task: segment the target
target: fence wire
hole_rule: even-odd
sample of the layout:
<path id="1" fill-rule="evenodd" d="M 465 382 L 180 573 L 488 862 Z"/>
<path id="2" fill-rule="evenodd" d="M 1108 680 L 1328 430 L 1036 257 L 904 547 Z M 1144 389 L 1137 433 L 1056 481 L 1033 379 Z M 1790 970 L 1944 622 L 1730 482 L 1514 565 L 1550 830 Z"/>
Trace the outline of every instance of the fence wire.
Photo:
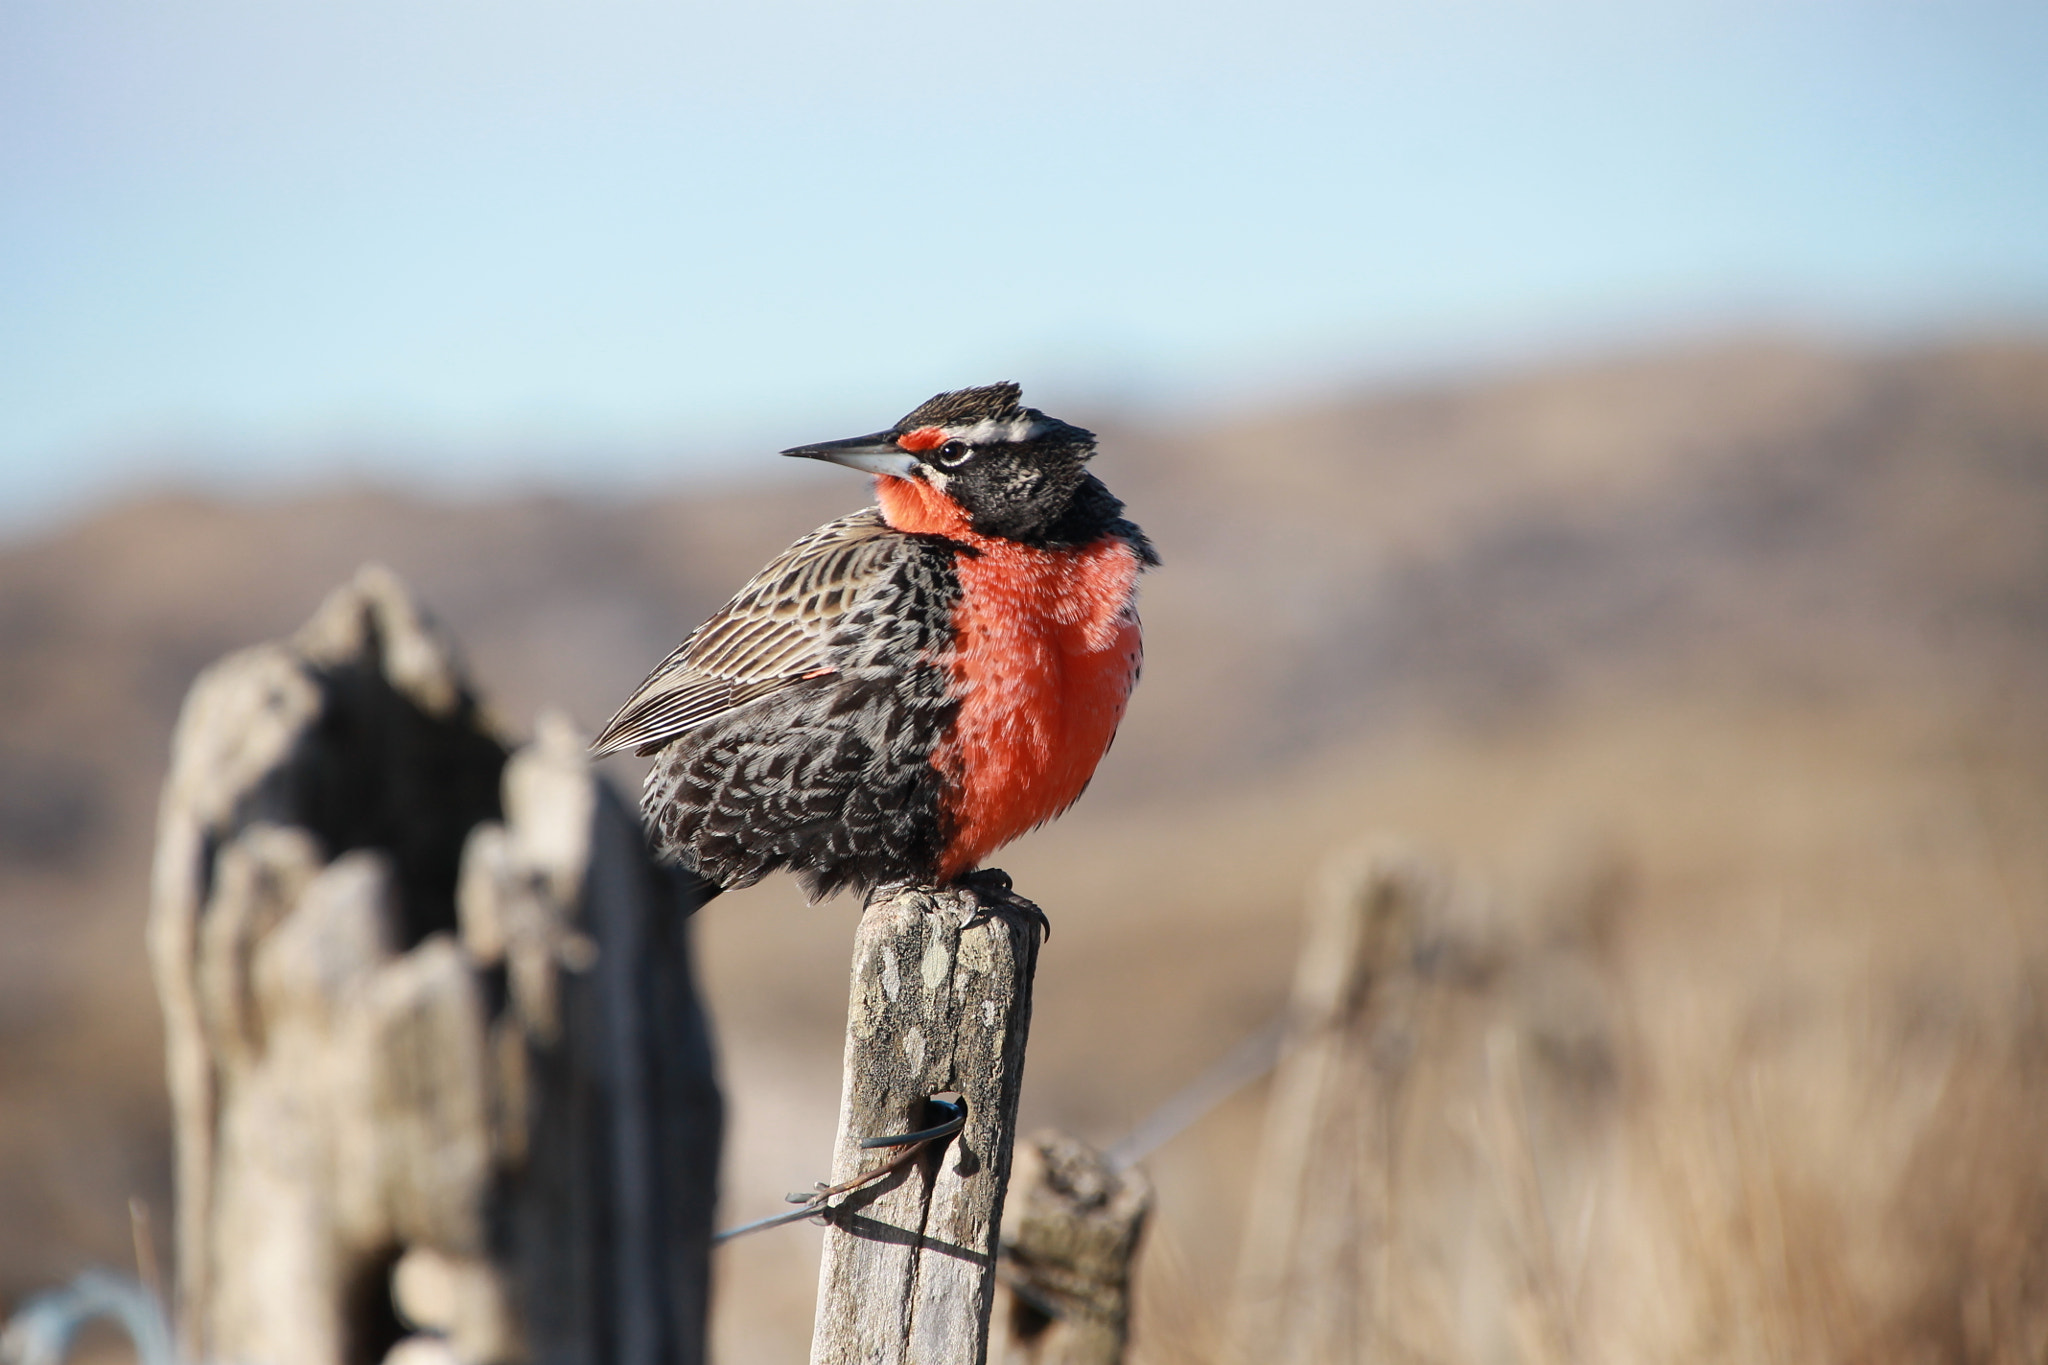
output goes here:
<path id="1" fill-rule="evenodd" d="M 134 1343 L 139 1365 L 179 1365 L 164 1307 L 155 1293 L 136 1279 L 96 1268 L 83 1272 L 67 1286 L 34 1295 L 26 1301 L 0 1331 L 0 1361 L 7 1365 L 62 1365 L 80 1329 L 96 1319 L 108 1319 L 122 1327 Z"/>
<path id="2" fill-rule="evenodd" d="M 1116 1172 L 1127 1170 L 1191 1127 L 1242 1088 L 1265 1075 L 1278 1061 L 1286 1035 L 1288 1018 L 1284 1011 L 1250 1034 L 1186 1086 L 1164 1101 L 1104 1153 L 1104 1161 Z M 714 1244 L 806 1219 L 830 1216 L 829 1199 L 873 1183 L 906 1164 L 924 1144 L 952 1134 L 964 1120 L 963 1115 L 927 1132 L 862 1141 L 863 1148 L 917 1144 L 880 1167 L 840 1186 L 827 1187 L 821 1182 L 814 1192 L 797 1192 L 786 1195 L 787 1201 L 805 1206 L 727 1229 L 714 1235 Z"/>

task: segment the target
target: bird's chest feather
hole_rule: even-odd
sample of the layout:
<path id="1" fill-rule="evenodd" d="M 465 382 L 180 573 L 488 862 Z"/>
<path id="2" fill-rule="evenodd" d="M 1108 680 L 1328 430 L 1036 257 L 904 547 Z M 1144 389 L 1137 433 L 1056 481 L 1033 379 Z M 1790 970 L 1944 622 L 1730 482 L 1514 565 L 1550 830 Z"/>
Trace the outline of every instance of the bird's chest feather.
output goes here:
<path id="1" fill-rule="evenodd" d="M 933 760 L 947 779 L 954 836 L 941 873 L 947 877 L 973 867 L 992 850 L 1059 813 L 1078 798 L 1113 737 L 1138 672 L 1143 647 L 1133 594 L 1141 563 L 1129 543 L 1112 536 L 1082 549 L 1052 551 L 976 536 L 974 550 L 956 561 L 961 591 L 953 616 L 954 647 L 948 662 L 957 719 Z"/>

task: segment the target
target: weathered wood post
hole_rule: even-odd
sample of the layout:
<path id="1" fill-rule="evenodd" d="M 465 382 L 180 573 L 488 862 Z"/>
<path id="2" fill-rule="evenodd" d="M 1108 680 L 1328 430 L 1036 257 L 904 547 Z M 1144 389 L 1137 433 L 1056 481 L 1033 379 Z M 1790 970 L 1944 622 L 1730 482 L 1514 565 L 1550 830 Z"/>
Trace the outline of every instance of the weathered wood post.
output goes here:
<path id="1" fill-rule="evenodd" d="M 1412 1033 L 1423 1007 L 1413 996 L 1429 984 L 1410 970 L 1422 924 L 1445 898 L 1444 877 L 1435 867 L 1381 847 L 1335 860 L 1325 868 L 1313 895 L 1293 993 L 1288 1038 L 1273 1082 L 1232 1310 L 1232 1336 L 1242 1358 L 1289 1365 L 1368 1360 L 1381 1354 L 1395 1147 L 1402 1093 L 1415 1048 Z"/>
<path id="2" fill-rule="evenodd" d="M 1004 1282 L 1010 1306 L 1003 1329 L 1005 1365 L 1119 1365 L 1124 1359 L 1130 1327 L 1131 1276 L 1138 1243 L 1153 1200 L 1149 1183 L 1136 1167 L 1119 1169 L 1087 1145 L 1063 1133 L 1047 1132 L 1033 1135 L 1019 1149 L 1008 1198 L 1004 1248 Z"/>
<path id="3" fill-rule="evenodd" d="M 1578 1360 L 1573 1254 L 1559 1238 L 1583 1236 L 1596 1207 L 1590 1173 L 1601 1170 L 1616 1100 L 1617 1052 L 1604 999 L 1603 937 L 1614 880 L 1595 864 L 1509 916 L 1483 881 L 1385 842 L 1332 859 L 1311 898 L 1285 1049 L 1272 1086 L 1231 1317 L 1236 1358 L 1285 1365 L 1406 1359 Z"/>
<path id="4" fill-rule="evenodd" d="M 853 964 L 843 1092 L 833 1171 L 834 1185 L 865 1175 L 891 1157 L 889 1152 L 863 1148 L 862 1141 L 929 1127 L 931 1096 L 956 1094 L 965 1103 L 965 1124 L 955 1136 L 928 1146 L 886 1179 L 845 1197 L 831 1215 L 822 1259 L 811 1365 L 975 1365 L 986 1362 L 1002 1208 L 1010 1167 L 1039 939 L 1035 910 L 1005 891 L 906 892 L 867 908 L 857 934 Z"/>
<path id="5" fill-rule="evenodd" d="M 686 916 L 671 880 L 649 860 L 637 822 L 590 769 L 580 735 L 544 717 L 535 742 L 510 754 L 475 698 L 449 642 L 390 573 L 369 568 L 334 594 L 294 640 L 251 648 L 217 663 L 195 683 L 178 726 L 160 819 L 149 936 L 165 1016 L 175 1123 L 180 1336 L 184 1358 L 284 1365 L 374 1365 L 389 1358 L 436 1365 L 685 1365 L 701 1360 L 720 1120 L 707 1025 L 694 994 Z"/>

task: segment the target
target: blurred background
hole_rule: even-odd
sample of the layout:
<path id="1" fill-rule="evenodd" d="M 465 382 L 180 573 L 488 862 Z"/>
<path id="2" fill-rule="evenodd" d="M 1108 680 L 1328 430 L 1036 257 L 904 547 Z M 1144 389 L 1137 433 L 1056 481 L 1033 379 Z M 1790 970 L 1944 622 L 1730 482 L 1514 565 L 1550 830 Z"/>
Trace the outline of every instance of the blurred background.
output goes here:
<path id="1" fill-rule="evenodd" d="M 1620 1133 L 1572 1264 L 1587 1355 L 1617 1359 L 2031 1360 L 2048 1334 L 2048 321 L 2048 11 L 2035 4 L 1825 0 L 1378 4 L 637 4 L 14 0 L 0 16 L 0 1306 L 91 1263 L 130 1265 L 128 1199 L 170 1208 L 160 1028 L 141 943 L 152 817 L 177 704 L 198 669 L 227 650 L 290 630 L 362 560 L 392 564 L 467 645 L 481 687 L 514 733 L 550 704 L 594 727 L 670 646 L 775 550 L 867 496 L 856 477 L 772 458 L 781 446 L 878 429 L 937 390 L 1014 377 L 1032 403 L 1104 436 L 1097 467 L 1167 559 L 1146 584 L 1147 676 L 1087 800 L 1003 860 L 1057 926 L 1041 968 L 1026 1116 L 1107 1145 L 1273 1014 L 1286 996 L 1305 884 L 1330 849 L 1391 830 L 1484 881 L 1506 937 L 1537 941 L 1554 904 L 1600 886 L 1598 989 Z M 733 1115 L 722 1221 L 765 1215 L 828 1168 L 853 909 L 771 885 L 720 900 L 697 921 Z M 1161 1207 L 1139 1276 L 1142 1358 L 1212 1360 L 1264 1097 L 1253 1087 L 1151 1159 Z M 801 1358 L 818 1233 L 800 1225 L 722 1251 L 716 1345 L 729 1362 Z"/>

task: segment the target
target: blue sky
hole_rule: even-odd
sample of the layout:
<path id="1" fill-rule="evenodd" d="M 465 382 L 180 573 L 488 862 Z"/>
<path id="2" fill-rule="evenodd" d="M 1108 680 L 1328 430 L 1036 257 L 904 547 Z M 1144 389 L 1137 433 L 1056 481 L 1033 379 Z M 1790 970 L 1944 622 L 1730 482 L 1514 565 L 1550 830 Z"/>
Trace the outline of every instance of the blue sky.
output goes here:
<path id="1" fill-rule="evenodd" d="M 1855 335 L 2048 324 L 2048 5 L 1791 0 L 1322 3 L 835 4 L 788 0 L 711 7 L 596 0 L 7 0 L 0 7 L 0 528 L 19 528 L 143 485 L 286 488 L 360 476 L 431 489 L 631 487 L 744 464 L 758 449 L 880 425 L 936 389 L 1014 376 L 1042 403 L 1241 404 L 1363 375 L 1640 334 L 1791 321 Z"/>

